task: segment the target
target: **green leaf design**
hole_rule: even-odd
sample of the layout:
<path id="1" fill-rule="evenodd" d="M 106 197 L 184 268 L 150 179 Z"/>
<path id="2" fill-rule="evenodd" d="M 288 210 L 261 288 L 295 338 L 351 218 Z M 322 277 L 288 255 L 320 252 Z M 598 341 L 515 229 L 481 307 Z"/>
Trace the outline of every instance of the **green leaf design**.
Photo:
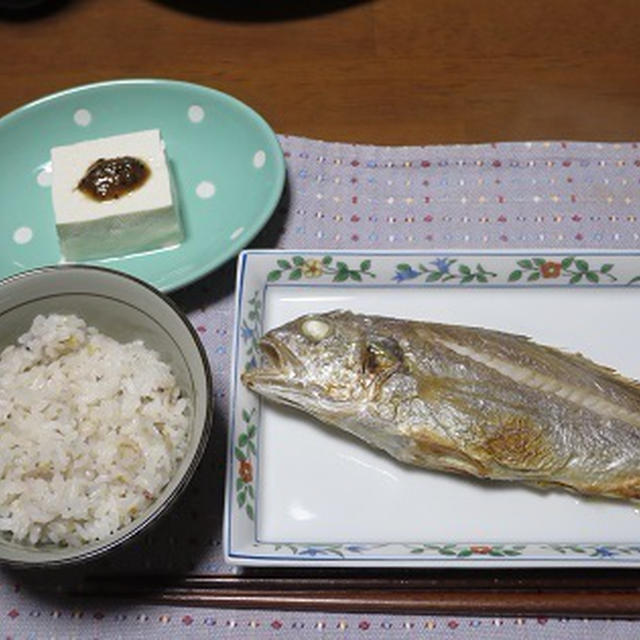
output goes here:
<path id="1" fill-rule="evenodd" d="M 322 263 L 326 266 L 328 266 L 333 260 L 332 256 L 327 255 L 322 258 Z"/>
<path id="2" fill-rule="evenodd" d="M 303 257 L 299 256 L 294 256 L 292 259 L 292 263 L 296 266 L 301 266 L 303 265 L 305 261 Z"/>
<path id="3" fill-rule="evenodd" d="M 435 271 L 428 274 L 425 280 L 427 282 L 434 282 L 438 280 L 443 276 L 442 272 L 436 271 Z"/>
<path id="4" fill-rule="evenodd" d="M 283 270 L 287 270 L 291 268 L 291 264 L 286 260 L 282 259 L 278 259 L 277 262 L 278 266 Z"/>
<path id="5" fill-rule="evenodd" d="M 249 518 L 253 521 L 254 519 L 254 510 L 252 505 L 251 504 L 247 504 L 246 507 L 246 512 Z"/>
<path id="6" fill-rule="evenodd" d="M 344 262 L 341 261 L 336 263 L 336 268 L 340 271 L 348 271 L 348 265 Z"/>
<path id="7" fill-rule="evenodd" d="M 608 263 L 603 265 L 600 268 L 600 272 L 604 274 L 608 273 L 614 268 L 614 264 Z"/>
<path id="8" fill-rule="evenodd" d="M 583 273 L 576 273 L 570 278 L 569 282 L 570 284 L 574 284 L 578 283 L 581 279 L 583 275 Z"/>
<path id="9" fill-rule="evenodd" d="M 333 281 L 336 282 L 342 282 L 346 281 L 349 277 L 349 271 L 347 270 L 341 270 L 334 276 Z"/>
<path id="10" fill-rule="evenodd" d="M 256 427 L 254 424 L 250 424 L 247 431 L 247 434 L 249 438 L 253 438 L 256 433 Z"/>
<path id="11" fill-rule="evenodd" d="M 438 550 L 439 555 L 455 556 L 457 555 L 455 551 L 450 548 L 443 547 Z"/>
<path id="12" fill-rule="evenodd" d="M 406 263 L 401 263 L 396 266 L 396 270 L 402 272 L 411 270 L 411 265 Z"/>
<path id="13" fill-rule="evenodd" d="M 244 433 L 239 436 L 238 441 L 238 446 L 241 447 L 246 447 L 246 446 L 248 442 L 248 438 L 247 434 Z"/>
<path id="14" fill-rule="evenodd" d="M 539 280 L 541 276 L 540 272 L 536 271 L 535 271 L 531 273 L 530 273 L 527 278 L 528 281 L 534 281 Z"/>
<path id="15" fill-rule="evenodd" d="M 467 274 L 469 275 L 466 275 L 460 280 L 461 284 L 469 283 L 469 282 L 473 281 L 474 277 L 472 274 Z"/>
<path id="16" fill-rule="evenodd" d="M 362 277 L 358 271 L 352 270 L 349 273 L 350 278 L 355 281 L 362 281 Z"/>
<path id="17" fill-rule="evenodd" d="M 247 448 L 249 452 L 255 455 L 257 452 L 257 451 L 256 447 L 252 441 L 249 441 L 248 444 Z"/>
<path id="18" fill-rule="evenodd" d="M 476 275 L 477 279 L 477 280 L 482 283 L 486 283 L 488 282 L 488 278 L 483 274 L 481 273 Z"/>
<path id="19" fill-rule="evenodd" d="M 267 276 L 267 281 L 270 282 L 274 282 L 280 279 L 281 275 L 282 272 L 278 270 L 274 270 L 270 272 L 269 272 Z"/>
<path id="20" fill-rule="evenodd" d="M 252 499 L 255 497 L 254 492 L 253 486 L 249 484 L 248 486 L 247 484 L 246 490 L 248 494 Z"/>
<path id="21" fill-rule="evenodd" d="M 236 446 L 234 450 L 236 459 L 242 462 L 246 460 L 246 456 L 244 452 L 241 449 Z"/>
<path id="22" fill-rule="evenodd" d="M 245 422 L 249 422 L 251 420 L 251 416 L 249 412 L 245 409 L 243 409 L 242 412 L 242 417 Z"/>
<path id="23" fill-rule="evenodd" d="M 508 279 L 509 282 L 512 282 L 520 280 L 522 276 L 522 271 L 520 270 L 514 270 L 509 274 Z"/>
<path id="24" fill-rule="evenodd" d="M 458 268 L 459 272 L 462 274 L 468 275 L 471 274 L 471 270 L 467 265 L 461 264 Z"/>
<path id="25" fill-rule="evenodd" d="M 239 507 L 241 508 L 245 505 L 246 499 L 246 494 L 243 490 L 237 494 L 237 502 Z"/>
<path id="26" fill-rule="evenodd" d="M 243 489 L 244 485 L 245 484 L 243 479 L 241 478 L 237 478 L 236 481 L 236 491 L 239 491 Z"/>
<path id="27" fill-rule="evenodd" d="M 594 283 L 598 283 L 600 279 L 597 273 L 593 271 L 587 271 L 586 276 L 587 280 Z"/>
<path id="28" fill-rule="evenodd" d="M 565 257 L 561 262 L 561 266 L 563 270 L 567 270 L 572 264 L 575 258 L 571 257 Z"/>
<path id="29" fill-rule="evenodd" d="M 360 266 L 360 270 L 364 272 L 369 270 L 371 266 L 371 260 L 365 260 L 361 262 Z"/>
<path id="30" fill-rule="evenodd" d="M 588 264 L 585 260 L 579 259 L 575 261 L 575 265 L 578 270 L 582 272 L 586 272 L 589 271 L 589 266 Z"/>
<path id="31" fill-rule="evenodd" d="M 528 270 L 533 269 L 533 264 L 531 260 L 527 259 L 525 259 L 517 261 L 517 265 L 524 269 Z"/>
<path id="32" fill-rule="evenodd" d="M 425 552 L 424 548 L 418 547 L 414 548 L 413 547 L 410 551 L 411 554 L 421 554 Z"/>
<path id="33" fill-rule="evenodd" d="M 546 261 L 542 258 L 533 258 L 533 262 L 535 266 L 540 267 L 546 263 Z"/>
<path id="34" fill-rule="evenodd" d="M 466 557 L 471 556 L 473 552 L 472 553 L 471 549 L 465 548 L 458 552 L 457 555 L 459 557 Z"/>
<path id="35" fill-rule="evenodd" d="M 292 270 L 289 275 L 289 280 L 299 280 L 302 276 L 302 272 L 301 268 L 297 268 L 293 270 Z"/>

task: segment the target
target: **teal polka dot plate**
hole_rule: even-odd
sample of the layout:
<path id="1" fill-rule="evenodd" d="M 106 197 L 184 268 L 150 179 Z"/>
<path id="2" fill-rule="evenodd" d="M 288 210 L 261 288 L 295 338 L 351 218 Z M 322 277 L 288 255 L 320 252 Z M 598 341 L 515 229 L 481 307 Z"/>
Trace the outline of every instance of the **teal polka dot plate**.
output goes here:
<path id="1" fill-rule="evenodd" d="M 144 253 L 87 261 L 134 275 L 167 292 L 190 283 L 214 269 L 239 252 L 267 222 L 280 199 L 285 179 L 285 164 L 277 138 L 267 123 L 253 110 L 233 97 L 212 89 L 184 82 L 155 79 L 136 79 L 107 82 L 82 86 L 51 95 L 24 106 L 0 119 L 0 244 L 0 279 L 28 269 L 62 262 L 56 231 L 51 195 L 52 177 L 49 149 L 60 145 L 147 129 L 159 129 L 166 145 L 166 151 L 176 185 L 185 238 L 178 246 Z"/>

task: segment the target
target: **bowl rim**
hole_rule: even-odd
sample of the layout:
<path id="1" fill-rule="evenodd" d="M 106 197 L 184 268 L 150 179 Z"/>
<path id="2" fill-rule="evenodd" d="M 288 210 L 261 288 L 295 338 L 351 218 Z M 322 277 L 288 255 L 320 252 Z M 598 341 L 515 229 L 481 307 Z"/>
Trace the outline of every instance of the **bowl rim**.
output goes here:
<path id="1" fill-rule="evenodd" d="M 68 547 L 69 554 L 59 558 L 39 559 L 34 555 L 33 559 L 13 559 L 0 556 L 0 564 L 21 568 L 50 568 L 67 566 L 95 559 L 113 550 L 129 543 L 139 534 L 155 525 L 173 506 L 192 478 L 201 461 L 211 435 L 214 409 L 213 382 L 210 364 L 206 351 L 198 334 L 186 315 L 168 295 L 144 280 L 125 272 L 101 266 L 75 263 L 63 264 L 45 265 L 10 275 L 0 280 L 0 295 L 5 285 L 24 279 L 49 273 L 65 271 L 88 271 L 101 272 L 109 277 L 121 278 L 131 281 L 137 286 L 142 286 L 168 307 L 186 329 L 196 347 L 202 367 L 207 390 L 203 418 L 202 432 L 188 466 L 171 492 L 145 518 L 140 518 L 138 522 L 134 519 L 130 524 L 131 528 L 124 534 L 119 536 L 117 531 L 103 545 L 98 541 L 91 543 L 92 547 L 83 551 L 84 545 L 76 548 Z M 24 550 L 29 551 L 31 547 L 25 546 Z M 32 548 L 37 553 L 38 548 Z"/>

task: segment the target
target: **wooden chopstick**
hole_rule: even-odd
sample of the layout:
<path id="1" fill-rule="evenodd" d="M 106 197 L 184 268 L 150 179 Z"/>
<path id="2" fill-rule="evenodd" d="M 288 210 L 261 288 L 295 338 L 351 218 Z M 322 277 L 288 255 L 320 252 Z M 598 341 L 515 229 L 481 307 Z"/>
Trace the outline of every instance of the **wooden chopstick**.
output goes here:
<path id="1" fill-rule="evenodd" d="M 72 595 L 91 598 L 96 597 L 156 604 L 218 608 L 272 609 L 306 611 L 388 613 L 501 615 L 534 616 L 640 617 L 640 579 L 636 572 L 529 573 L 525 572 L 487 573 L 454 571 L 448 574 L 347 577 L 343 576 L 231 576 L 225 575 L 176 577 L 150 576 L 104 576 L 88 578 Z"/>

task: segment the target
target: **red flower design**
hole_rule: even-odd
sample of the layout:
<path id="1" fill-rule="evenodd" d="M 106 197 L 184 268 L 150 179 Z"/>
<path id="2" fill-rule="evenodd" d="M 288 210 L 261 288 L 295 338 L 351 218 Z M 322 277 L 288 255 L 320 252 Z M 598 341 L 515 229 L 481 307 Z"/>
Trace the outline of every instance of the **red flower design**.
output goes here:
<path id="1" fill-rule="evenodd" d="M 250 483 L 253 478 L 253 472 L 251 462 L 247 460 L 242 460 L 239 465 L 239 474 L 242 480 L 246 483 Z"/>
<path id="2" fill-rule="evenodd" d="M 540 271 L 543 278 L 555 278 L 559 277 L 562 271 L 562 266 L 560 263 L 548 261 L 540 266 Z"/>
<path id="3" fill-rule="evenodd" d="M 484 545 L 480 545 L 478 546 L 471 546 L 470 549 L 474 554 L 483 554 L 481 555 L 487 554 L 491 552 L 492 548 L 491 546 Z"/>

